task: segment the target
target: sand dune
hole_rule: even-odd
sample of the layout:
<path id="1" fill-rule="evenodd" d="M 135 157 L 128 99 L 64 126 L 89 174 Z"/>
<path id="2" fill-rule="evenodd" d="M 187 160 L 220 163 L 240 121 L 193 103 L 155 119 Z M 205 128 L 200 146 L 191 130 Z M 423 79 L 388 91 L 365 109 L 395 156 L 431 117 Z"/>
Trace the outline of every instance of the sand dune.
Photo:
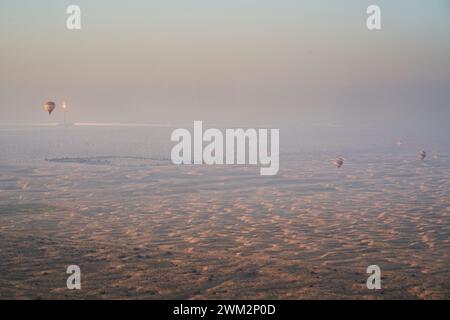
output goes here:
<path id="1" fill-rule="evenodd" d="M 44 157 L 27 164 L 1 163 L 0 180 L 0 299 L 34 298 L 81 299 L 87 298 L 188 299 L 210 298 L 313 299 L 427 299 L 450 298 L 450 155 L 443 154 L 425 163 L 415 161 L 401 162 L 404 155 L 376 153 L 369 156 L 360 154 L 338 171 L 328 163 L 328 154 L 306 155 L 292 153 L 287 156 L 282 154 L 282 169 L 277 177 L 260 177 L 257 168 L 237 166 L 223 167 L 189 166 L 180 167 L 150 159 L 110 157 L 106 166 L 74 161 L 46 162 Z M 381 266 L 383 290 L 374 292 L 366 289 L 366 267 L 373 264 Z M 82 272 L 82 291 L 66 290 L 66 267 L 72 264 L 80 265 Z"/>

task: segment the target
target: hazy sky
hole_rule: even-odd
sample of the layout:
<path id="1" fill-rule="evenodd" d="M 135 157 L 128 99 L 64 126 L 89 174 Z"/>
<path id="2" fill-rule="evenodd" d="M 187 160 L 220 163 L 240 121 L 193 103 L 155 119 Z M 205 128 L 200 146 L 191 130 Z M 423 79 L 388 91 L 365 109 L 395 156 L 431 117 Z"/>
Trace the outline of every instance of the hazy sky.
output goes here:
<path id="1" fill-rule="evenodd" d="M 102 1 L 68 0 L 0 0 L 0 121 L 50 121 L 41 106 L 45 100 L 68 101 L 71 121 L 169 123 L 190 122 L 194 119 L 219 123 L 325 123 L 340 121 L 344 123 L 403 123 L 431 125 L 447 125 L 450 118 L 450 1 L 446 0 L 356 0 L 352 1 L 320 0 L 309 1 L 289 0 L 159 0 Z M 366 30 L 366 7 L 377 3 L 382 9 L 382 31 Z M 66 30 L 66 9 L 69 4 L 78 4 L 82 11 L 82 31 Z M 57 109 L 51 119 L 59 122 L 62 116 Z"/>

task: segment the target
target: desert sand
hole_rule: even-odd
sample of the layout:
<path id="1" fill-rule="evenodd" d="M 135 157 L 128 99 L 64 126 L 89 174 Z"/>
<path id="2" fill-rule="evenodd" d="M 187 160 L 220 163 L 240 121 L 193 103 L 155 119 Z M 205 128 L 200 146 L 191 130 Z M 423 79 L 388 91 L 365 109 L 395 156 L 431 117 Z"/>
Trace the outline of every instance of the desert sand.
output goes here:
<path id="1" fill-rule="evenodd" d="M 361 151 L 353 153 L 340 170 L 329 162 L 330 152 L 282 152 L 280 173 L 275 177 L 261 177 L 257 167 L 235 166 L 174 166 L 164 155 L 143 157 L 105 156 L 105 151 L 97 149 L 97 156 L 85 157 L 74 145 L 85 143 L 84 137 L 62 146 L 53 140 L 53 150 L 33 153 L 34 147 L 20 147 L 31 133 L 14 131 L 8 135 L 16 140 L 0 140 L 3 154 L 11 155 L 0 160 L 0 299 L 324 299 L 450 299 L 450 154 L 442 153 L 425 161 L 417 160 L 413 151 L 395 152 Z M 382 272 L 382 290 L 372 291 L 366 288 L 366 267 L 373 264 L 380 265 Z M 66 287 L 66 267 L 72 264 L 80 265 L 82 275 L 82 290 L 69 291 Z M 19 153 L 28 155 L 16 162 Z M 70 159 L 68 148 L 77 156 Z"/>

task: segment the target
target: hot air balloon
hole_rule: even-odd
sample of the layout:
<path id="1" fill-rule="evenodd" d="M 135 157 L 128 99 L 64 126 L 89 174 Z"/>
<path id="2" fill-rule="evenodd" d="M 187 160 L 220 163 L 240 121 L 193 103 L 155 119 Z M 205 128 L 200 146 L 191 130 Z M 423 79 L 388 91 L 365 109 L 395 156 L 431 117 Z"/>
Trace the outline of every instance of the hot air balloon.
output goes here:
<path id="1" fill-rule="evenodd" d="M 336 158 L 333 162 L 334 164 L 337 168 L 341 168 L 344 163 L 344 159 L 341 157 Z"/>
<path id="2" fill-rule="evenodd" d="M 420 160 L 424 160 L 425 159 L 427 155 L 425 151 L 421 151 L 419 155 Z"/>
<path id="3" fill-rule="evenodd" d="M 49 101 L 44 104 L 44 108 L 49 114 L 50 116 L 51 114 L 54 110 L 56 106 L 54 102 L 50 101 Z"/>

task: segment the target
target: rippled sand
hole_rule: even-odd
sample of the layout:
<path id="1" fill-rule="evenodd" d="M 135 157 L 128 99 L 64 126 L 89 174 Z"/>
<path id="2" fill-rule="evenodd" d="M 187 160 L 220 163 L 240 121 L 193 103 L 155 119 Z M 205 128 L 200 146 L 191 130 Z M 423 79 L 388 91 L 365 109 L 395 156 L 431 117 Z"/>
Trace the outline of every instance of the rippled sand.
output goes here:
<path id="1" fill-rule="evenodd" d="M 271 299 L 410 299 L 450 299 L 450 155 L 435 157 L 423 162 L 400 155 L 375 155 L 360 153 L 338 170 L 333 167 L 326 156 L 297 158 L 295 154 L 285 158 L 278 177 L 260 177 L 258 168 L 189 166 L 177 167 L 161 160 L 110 158 L 106 164 L 39 162 L 32 166 L 2 166 L 0 180 L 0 298 L 59 298 L 220 299 L 234 298 Z M 80 265 L 82 272 L 82 291 L 66 290 L 66 267 L 72 264 Z M 366 288 L 366 267 L 373 264 L 380 265 L 382 272 L 382 291 L 371 291 Z"/>

